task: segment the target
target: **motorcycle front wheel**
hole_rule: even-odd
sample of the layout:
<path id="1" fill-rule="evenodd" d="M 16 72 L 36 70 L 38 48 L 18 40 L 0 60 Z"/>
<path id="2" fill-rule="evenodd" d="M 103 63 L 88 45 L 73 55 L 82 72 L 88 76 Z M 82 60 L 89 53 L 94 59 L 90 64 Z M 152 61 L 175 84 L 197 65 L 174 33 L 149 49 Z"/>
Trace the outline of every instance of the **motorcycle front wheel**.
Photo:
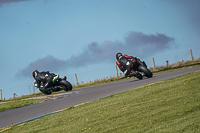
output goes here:
<path id="1" fill-rule="evenodd" d="M 60 82 L 60 86 L 64 87 L 63 88 L 63 90 L 67 91 L 71 91 L 72 90 L 72 86 L 71 83 L 65 80 L 61 80 Z"/>
<path id="2" fill-rule="evenodd" d="M 144 73 L 145 75 L 144 76 L 148 77 L 146 78 L 151 78 L 153 75 L 151 71 L 149 69 L 142 65 L 141 64 L 138 68 L 139 71 Z"/>

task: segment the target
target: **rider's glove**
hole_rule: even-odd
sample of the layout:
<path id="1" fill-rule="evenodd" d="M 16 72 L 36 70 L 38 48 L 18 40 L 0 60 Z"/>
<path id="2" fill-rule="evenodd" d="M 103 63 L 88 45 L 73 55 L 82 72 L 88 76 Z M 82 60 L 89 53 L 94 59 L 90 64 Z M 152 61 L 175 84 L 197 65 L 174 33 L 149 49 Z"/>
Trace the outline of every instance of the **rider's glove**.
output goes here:
<path id="1" fill-rule="evenodd" d="M 38 86 L 37 82 L 34 82 L 34 86 L 37 87 L 38 87 Z"/>

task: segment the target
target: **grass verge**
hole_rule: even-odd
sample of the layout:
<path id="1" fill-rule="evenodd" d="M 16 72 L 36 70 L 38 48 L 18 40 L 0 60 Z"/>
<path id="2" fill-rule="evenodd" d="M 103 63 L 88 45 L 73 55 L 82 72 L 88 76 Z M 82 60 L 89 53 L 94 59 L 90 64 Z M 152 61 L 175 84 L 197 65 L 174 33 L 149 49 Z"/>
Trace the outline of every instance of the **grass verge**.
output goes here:
<path id="1" fill-rule="evenodd" d="M 42 102 L 48 99 L 47 98 L 43 99 L 28 99 L 30 100 L 26 99 L 28 100 L 24 99 L 20 99 L 16 100 L 17 99 L 5 102 L 1 102 L 0 105 L 0 112 L 16 108 L 18 108 L 34 104 Z"/>
<path id="2" fill-rule="evenodd" d="M 88 103 L 78 107 L 67 109 L 60 113 L 45 117 L 41 119 L 30 122 L 20 126 L 13 127 L 10 129 L 3 132 L 15 133 L 38 132 L 44 133 L 59 132 L 69 132 L 73 133 L 86 132 L 96 132 L 94 133 L 103 132 L 108 133 L 113 132 L 117 133 L 126 132 L 194 132 L 200 132 L 200 97 L 199 99 L 200 91 L 200 72 L 196 72 L 185 76 L 170 80 L 154 84 L 139 88 L 135 90 L 129 91 L 108 97 L 94 102 Z"/>

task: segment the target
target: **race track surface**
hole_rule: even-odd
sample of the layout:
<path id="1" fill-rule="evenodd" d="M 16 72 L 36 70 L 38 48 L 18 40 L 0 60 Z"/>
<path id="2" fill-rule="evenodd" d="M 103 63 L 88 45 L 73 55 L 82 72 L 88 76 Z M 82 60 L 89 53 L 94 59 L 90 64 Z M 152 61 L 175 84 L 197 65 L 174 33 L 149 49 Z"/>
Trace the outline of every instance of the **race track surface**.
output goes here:
<path id="1" fill-rule="evenodd" d="M 73 90 L 62 95 L 59 95 L 59 98 L 54 100 L 44 102 L 24 107 L 10 110 L 2 112 L 0 112 L 0 129 L 7 127 L 29 120 L 50 114 L 56 111 L 57 111 L 83 103 L 93 101 L 114 94 L 119 93 L 138 88 L 139 87 L 144 86 L 149 84 L 167 80 L 185 75 L 189 73 L 192 73 L 200 70 L 200 67 L 195 67 L 197 68 L 193 68 L 176 71 L 162 74 L 155 75 L 151 78 L 147 79 L 147 78 L 142 80 L 134 79 L 112 83 L 101 85 L 90 87 L 74 90 Z"/>

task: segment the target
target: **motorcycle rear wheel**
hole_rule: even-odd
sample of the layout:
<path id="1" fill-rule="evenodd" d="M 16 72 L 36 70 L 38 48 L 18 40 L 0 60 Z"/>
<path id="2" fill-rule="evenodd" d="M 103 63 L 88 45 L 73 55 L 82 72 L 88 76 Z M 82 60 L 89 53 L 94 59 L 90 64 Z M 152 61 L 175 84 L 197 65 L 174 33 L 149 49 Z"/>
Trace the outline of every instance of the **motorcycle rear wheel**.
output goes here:
<path id="1" fill-rule="evenodd" d="M 144 66 L 142 65 L 141 64 L 138 68 L 139 71 L 144 73 L 147 78 L 151 78 L 153 75 L 151 71 Z"/>

